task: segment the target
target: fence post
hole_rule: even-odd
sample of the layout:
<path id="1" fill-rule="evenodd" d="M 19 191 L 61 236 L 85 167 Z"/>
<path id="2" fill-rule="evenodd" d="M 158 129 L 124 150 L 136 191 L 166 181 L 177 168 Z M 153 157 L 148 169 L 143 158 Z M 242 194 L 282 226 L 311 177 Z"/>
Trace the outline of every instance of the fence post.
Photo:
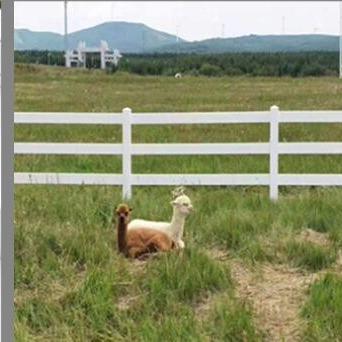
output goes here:
<path id="1" fill-rule="evenodd" d="M 123 199 L 130 199 L 132 195 L 131 178 L 131 116 L 132 112 L 130 108 L 124 108 L 123 110 L 122 139 L 123 148 L 122 153 L 122 170 L 123 178 L 122 191 L 122 195 Z"/>
<path id="2" fill-rule="evenodd" d="M 274 201 L 278 199 L 278 154 L 279 132 L 279 107 L 274 105 L 270 109 L 270 186 L 270 199 Z"/>

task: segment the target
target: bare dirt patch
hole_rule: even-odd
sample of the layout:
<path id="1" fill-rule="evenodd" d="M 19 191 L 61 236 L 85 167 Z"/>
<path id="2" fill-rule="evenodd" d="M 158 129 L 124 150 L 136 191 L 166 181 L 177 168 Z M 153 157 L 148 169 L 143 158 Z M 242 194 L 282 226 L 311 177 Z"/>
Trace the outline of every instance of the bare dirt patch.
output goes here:
<path id="1" fill-rule="evenodd" d="M 213 293 L 208 293 L 202 297 L 201 300 L 195 307 L 196 318 L 200 321 L 204 321 L 208 317 L 211 310 L 214 304 L 218 299 L 219 296 L 222 296 L 222 293 L 218 293 L 212 294 Z"/>
<path id="2" fill-rule="evenodd" d="M 297 238 L 298 242 L 309 242 L 316 245 L 324 247 L 328 247 L 331 244 L 326 233 L 321 233 L 314 230 L 308 228 L 308 229 L 303 230 Z"/>
<path id="3" fill-rule="evenodd" d="M 221 261 L 225 261 L 229 259 L 229 253 L 227 250 L 223 250 L 218 248 L 213 247 L 213 248 L 205 250 L 206 254 L 211 258 L 215 260 Z"/>
<path id="4" fill-rule="evenodd" d="M 133 307 L 135 307 L 134 306 L 140 298 L 142 296 L 138 295 L 134 296 L 130 295 L 127 295 L 120 298 L 119 299 L 117 305 L 118 310 L 123 311 L 125 311 Z"/>
<path id="5" fill-rule="evenodd" d="M 300 341 L 305 322 L 300 317 L 299 313 L 305 299 L 305 292 L 310 284 L 317 278 L 318 274 L 308 274 L 296 269 L 281 265 L 261 265 L 258 272 L 254 272 L 243 266 L 241 262 L 233 260 L 231 263 L 231 270 L 233 278 L 237 284 L 237 295 L 240 299 L 249 301 L 255 313 L 256 324 L 266 333 L 266 341 Z"/>

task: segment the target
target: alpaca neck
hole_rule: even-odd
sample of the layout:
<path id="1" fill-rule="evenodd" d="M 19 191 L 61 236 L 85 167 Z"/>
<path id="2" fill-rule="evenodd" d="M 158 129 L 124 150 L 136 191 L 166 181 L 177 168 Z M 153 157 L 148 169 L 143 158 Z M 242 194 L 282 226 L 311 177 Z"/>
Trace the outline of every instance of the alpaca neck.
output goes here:
<path id="1" fill-rule="evenodd" d="M 127 243 L 126 241 L 127 231 L 127 225 L 124 217 L 119 217 L 117 230 L 118 232 L 118 240 L 117 238 L 118 244 L 118 249 L 120 253 L 124 253 L 125 255 Z"/>
<path id="2" fill-rule="evenodd" d="M 177 209 L 175 207 L 173 210 L 173 214 L 170 226 L 170 230 L 171 230 L 173 236 L 178 239 L 181 239 L 183 235 L 185 220 L 185 216 L 179 213 Z"/>

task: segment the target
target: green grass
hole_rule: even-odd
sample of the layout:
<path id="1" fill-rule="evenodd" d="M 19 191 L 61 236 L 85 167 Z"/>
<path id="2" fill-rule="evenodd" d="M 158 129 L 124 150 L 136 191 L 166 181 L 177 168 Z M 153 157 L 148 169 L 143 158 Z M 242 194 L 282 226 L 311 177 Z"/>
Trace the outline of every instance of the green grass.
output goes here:
<path id="1" fill-rule="evenodd" d="M 15 79 L 16 87 L 16 110 L 41 111 L 69 111 L 106 112 L 121 111 L 124 107 L 129 106 L 135 111 L 158 111 L 162 112 L 189 111 L 216 111 L 234 110 L 238 111 L 259 110 L 266 110 L 276 103 L 282 110 L 305 109 L 342 109 L 342 100 L 340 96 L 342 85 L 338 78 L 333 77 L 301 78 L 253 77 L 223 77 L 219 78 L 197 77 L 185 77 L 180 80 L 170 77 L 146 76 L 138 76 L 122 73 L 109 75 L 97 70 L 90 71 L 68 70 L 58 67 L 34 67 L 20 64 L 16 69 Z"/>
<path id="2" fill-rule="evenodd" d="M 317 271 L 326 268 L 332 264 L 336 259 L 336 253 L 330 248 L 326 248 L 313 245 L 312 243 L 296 242 L 291 241 L 287 243 L 286 248 L 286 252 L 290 263 L 297 267 L 306 268 L 312 271 Z"/>
<path id="3" fill-rule="evenodd" d="M 307 272 L 327 269 L 334 263 L 336 251 L 342 247 L 342 191 L 337 188 L 282 188 L 279 202 L 270 202 L 267 187 L 188 187 L 196 211 L 187 220 L 185 230 L 186 250 L 157 257 L 142 267 L 123 258 L 116 252 L 115 231 L 111 224 L 112 207 L 121 201 L 120 187 L 88 186 L 16 186 L 15 190 L 15 333 L 17 341 L 182 341 L 250 341 L 263 340 L 262 327 L 255 326 L 254 316 L 249 306 L 238 298 L 230 270 L 230 260 L 223 262 L 213 256 L 218 249 L 228 253 L 231 258 L 238 258 L 246 264 L 256 266 L 262 262 L 291 264 Z M 314 78 L 310 79 L 226 77 L 219 78 L 185 77 L 181 81 L 166 77 L 142 77 L 125 74 L 106 75 L 98 71 L 83 71 L 31 66 L 15 66 L 16 111 L 119 111 L 127 105 L 135 111 L 171 111 L 266 110 L 275 103 L 282 109 L 342 109 L 342 98 L 336 95 L 342 90 L 342 82 L 333 78 Z M 133 173 L 268 173 L 268 157 L 248 156 L 242 157 L 196 156 L 158 157 L 143 156 L 133 158 Z M 268 125 L 182 125 L 178 126 L 134 127 L 133 142 L 228 142 L 268 141 Z M 305 308 L 305 319 L 313 322 L 303 336 L 319 340 L 339 336 L 341 308 L 330 299 L 339 293 L 340 283 L 330 279 L 314 286 Z M 118 126 L 91 126 L 15 125 L 15 141 L 121 142 L 121 131 Z M 121 158 L 93 156 L 15 156 L 15 171 L 86 172 L 121 173 Z M 170 187 L 134 187 L 131 203 L 134 209 L 134 217 L 144 217 L 155 220 L 168 220 L 171 216 Z M 342 173 L 342 156 L 281 156 L 280 172 Z M 281 125 L 281 141 L 340 141 L 342 134 L 342 125 Z M 306 227 L 327 234 L 331 242 L 331 249 L 292 242 Z M 205 298 L 214 298 L 206 314 L 201 316 L 198 309 Z M 325 292 L 329 300 L 316 300 L 315 291 Z M 328 324 L 322 310 L 331 312 Z M 126 299 L 129 303 L 124 310 L 122 304 Z"/>
<path id="4" fill-rule="evenodd" d="M 212 314 L 212 322 L 206 326 L 206 335 L 214 341 L 229 341 L 233 342 L 238 341 L 262 341 L 263 336 L 255 327 L 252 322 L 252 317 L 250 309 L 246 304 L 242 304 L 227 296 L 214 306 Z"/>
<path id="5" fill-rule="evenodd" d="M 327 274 L 324 279 L 323 279 L 312 286 L 309 293 L 309 298 L 302 312 L 303 317 L 305 317 L 308 322 L 307 335 L 309 339 L 313 341 L 317 340 L 324 341 L 340 341 L 342 338 L 342 313 L 341 309 L 342 305 L 342 277 L 331 274 Z"/>
<path id="6" fill-rule="evenodd" d="M 250 318 L 252 313 L 235 297 L 228 264 L 207 256 L 207 252 L 216 247 L 227 252 L 233 257 L 242 258 L 247 262 L 271 261 L 277 250 L 268 251 L 261 242 L 276 234 L 273 248 L 277 249 L 276 242 L 301 229 L 291 225 L 290 205 L 298 205 L 297 197 L 301 197 L 301 203 L 309 202 L 312 197 L 316 198 L 317 205 L 333 206 L 342 194 L 337 190 L 293 190 L 291 197 L 272 205 L 267 198 L 267 192 L 261 194 L 259 190 L 244 192 L 239 189 L 211 188 L 194 188 L 189 191 L 197 211 L 187 219 L 185 236 L 186 248 L 184 252 L 161 256 L 150 261 L 143 270 L 116 254 L 115 233 L 110 223 L 112 206 L 121 201 L 120 189 L 108 187 L 81 187 L 17 186 L 15 190 L 16 206 L 15 254 L 16 320 L 18 327 L 17 334 L 31 336 L 42 339 L 66 339 L 68 335 L 74 340 L 109 340 L 114 336 L 119 340 L 131 339 L 140 341 L 157 340 L 165 336 L 167 341 L 180 340 L 183 335 L 199 342 L 209 335 L 219 340 L 228 335 L 239 340 L 240 325 L 244 325 L 250 340 L 258 340 L 259 336 Z M 136 188 L 130 204 L 134 207 L 135 217 L 143 216 L 155 219 L 165 219 L 171 216 L 169 188 Z M 208 294 L 223 293 L 231 299 L 220 301 L 203 323 L 198 323 L 193 309 Z M 126 312 L 117 309 L 120 299 L 126 297 L 138 298 Z M 310 222 L 310 207 L 301 204 L 303 228 Z M 305 263 L 297 266 L 307 268 Z M 336 219 L 342 224 L 340 216 Z M 149 200 L 158 198 L 158 202 Z"/>
<path id="7" fill-rule="evenodd" d="M 285 110 L 299 110 L 303 109 L 322 110 L 342 108 L 342 100 L 337 95 L 342 89 L 342 83 L 336 78 L 307 78 L 303 79 L 283 78 L 272 78 L 224 77 L 220 78 L 186 77 L 180 81 L 170 77 L 144 77 L 122 74 L 108 75 L 98 71 L 84 71 L 22 65 L 17 65 L 15 75 L 16 111 L 69 111 L 120 112 L 126 105 L 139 112 L 154 111 L 166 112 L 189 111 L 238 111 L 259 110 L 266 111 L 275 103 Z M 255 124 L 249 125 L 176 125 L 138 126 L 133 128 L 133 142 L 147 143 L 188 142 L 266 142 L 269 138 L 269 129 L 267 124 Z M 190 157 L 178 156 L 161 157 L 155 156 L 133 157 L 133 171 L 141 173 L 179 173 L 263 173 L 268 171 L 268 156 L 194 156 Z M 95 127 L 87 125 L 68 126 L 62 125 L 15 125 L 15 141 L 76 142 L 99 142 L 116 143 L 121 142 L 121 128 L 117 126 L 110 127 L 99 125 Z M 17 156 L 15 160 L 16 171 L 77 172 L 121 172 L 121 157 L 71 156 Z M 342 173 L 342 156 L 337 156 L 280 156 L 280 171 L 284 173 Z M 342 134 L 342 124 L 282 124 L 280 131 L 280 141 L 339 141 Z M 77 100 L 74 96 L 77 87 Z"/>
<path id="8" fill-rule="evenodd" d="M 166 308 L 175 301 L 187 302 L 191 302 L 206 291 L 215 291 L 229 287 L 231 283 L 229 269 L 217 264 L 202 252 L 193 248 L 185 250 L 180 256 L 173 253 L 170 257 L 166 256 L 156 265 L 152 263 L 147 270 L 147 279 L 144 279 L 144 283 L 141 287 L 146 289 L 149 294 L 148 299 L 149 303 L 155 308 Z"/>
<path id="9" fill-rule="evenodd" d="M 22 201 L 16 201 L 16 221 L 25 223 L 16 227 L 15 236 L 16 262 L 15 266 L 17 299 L 16 310 L 17 323 L 25 327 L 26 334 L 43 338 L 63 339 L 66 332 L 78 339 L 86 338 L 87 340 L 108 339 L 112 336 L 124 339 L 130 337 L 139 340 L 156 340 L 169 335 L 169 341 L 180 338 L 186 333 L 195 340 L 200 340 L 204 333 L 195 321 L 193 309 L 204 294 L 225 291 L 233 298 L 233 289 L 228 266 L 219 263 L 207 256 L 204 249 L 191 242 L 184 252 L 161 256 L 154 260 L 150 261 L 143 273 L 134 272 L 134 266 L 117 254 L 115 243 L 115 233 L 110 224 L 112 205 L 120 200 L 120 192 L 107 187 L 99 188 L 84 187 L 78 188 L 63 187 L 54 189 L 43 185 L 41 189 L 45 194 L 45 198 L 35 197 L 28 187 L 16 187 L 16 198 L 20 197 Z M 163 196 L 164 206 L 159 207 L 152 204 L 144 207 L 150 215 L 157 217 L 170 214 L 168 189 L 154 189 L 152 195 Z M 139 296 L 138 303 L 127 312 L 119 312 L 116 305 L 121 296 Z M 138 200 L 145 201 L 152 193 L 145 190 L 131 202 L 139 213 Z M 68 201 L 62 200 L 66 196 L 75 204 L 71 207 Z M 18 334 L 25 334 L 19 329 Z M 64 326 L 66 330 L 57 328 Z"/>

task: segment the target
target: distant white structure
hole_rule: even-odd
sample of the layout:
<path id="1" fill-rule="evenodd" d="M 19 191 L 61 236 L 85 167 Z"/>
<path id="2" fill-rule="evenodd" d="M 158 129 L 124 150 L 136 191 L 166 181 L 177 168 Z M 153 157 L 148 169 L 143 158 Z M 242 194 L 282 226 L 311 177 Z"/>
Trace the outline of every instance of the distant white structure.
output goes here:
<path id="1" fill-rule="evenodd" d="M 122 56 L 119 51 L 120 50 L 115 49 L 113 50 L 109 49 L 108 43 L 105 41 L 101 41 L 100 47 L 96 48 L 97 47 L 87 47 L 84 41 L 79 42 L 77 50 L 67 50 L 65 56 L 65 66 L 69 68 L 72 67 L 86 67 L 87 54 L 91 54 L 98 53 L 100 54 L 101 65 L 101 69 L 105 69 L 108 64 L 113 64 L 116 66 Z"/>
<path id="2" fill-rule="evenodd" d="M 175 76 L 176 79 L 182 78 L 182 74 L 180 73 L 176 73 Z"/>

